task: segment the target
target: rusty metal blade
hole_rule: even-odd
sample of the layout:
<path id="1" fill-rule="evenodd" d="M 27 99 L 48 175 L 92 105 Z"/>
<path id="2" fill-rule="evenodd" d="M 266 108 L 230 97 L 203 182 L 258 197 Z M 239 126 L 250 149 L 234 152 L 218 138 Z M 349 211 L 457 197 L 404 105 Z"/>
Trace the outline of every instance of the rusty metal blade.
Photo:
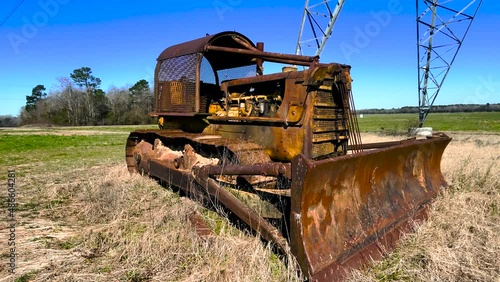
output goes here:
<path id="1" fill-rule="evenodd" d="M 296 157 L 292 163 L 291 244 L 292 251 L 297 258 L 302 268 L 312 281 L 332 281 L 341 280 L 348 274 L 348 270 L 379 258 L 386 252 L 392 249 L 400 235 L 410 229 L 413 220 L 425 217 L 426 206 L 437 194 L 440 187 L 447 185 L 440 169 L 440 161 L 445 148 L 451 139 L 443 134 L 439 134 L 430 139 L 405 141 L 397 145 L 321 161 L 312 161 L 300 156 Z"/>

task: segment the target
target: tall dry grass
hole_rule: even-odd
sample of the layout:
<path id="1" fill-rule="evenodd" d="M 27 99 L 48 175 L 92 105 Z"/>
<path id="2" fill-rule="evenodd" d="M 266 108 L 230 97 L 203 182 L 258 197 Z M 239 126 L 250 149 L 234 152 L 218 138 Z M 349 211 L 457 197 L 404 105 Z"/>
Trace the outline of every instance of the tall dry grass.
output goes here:
<path id="1" fill-rule="evenodd" d="M 450 186 L 441 190 L 441 194 L 431 207 L 429 219 L 415 228 L 416 232 L 405 236 L 398 248 L 385 259 L 362 271 L 354 271 L 352 281 L 499 281 L 500 275 L 500 136 L 493 134 L 474 135 L 450 134 L 454 138 L 445 152 L 442 162 L 442 170 Z"/>
<path id="2" fill-rule="evenodd" d="M 130 176 L 121 160 L 88 168 L 83 164 L 77 164 L 73 167 L 27 174 L 19 179 L 18 248 L 19 253 L 17 277 L 18 281 L 302 281 L 294 267 L 289 268 L 259 239 L 236 229 L 224 218 L 207 211 L 201 206 L 162 187 L 152 180 L 137 175 Z M 351 281 L 497 281 L 500 275 L 499 184 L 500 135 L 471 136 L 457 133 L 445 153 L 441 167 L 451 187 L 444 189 L 432 206 L 429 220 L 416 227 L 416 232 L 405 237 L 398 248 L 384 260 L 360 271 L 354 271 Z M 197 236 L 187 217 L 194 211 L 199 211 L 218 235 L 203 239 Z M 6 265 L 0 265 L 0 281 L 11 281 L 12 277 L 6 275 Z M 378 141 L 390 138 L 366 134 L 364 140 Z M 4 258 L 6 254 L 3 249 L 0 255 Z"/>
<path id="3" fill-rule="evenodd" d="M 33 224 L 35 217 L 45 219 L 37 224 L 45 226 L 42 230 L 32 229 L 29 224 L 19 228 L 19 258 L 23 258 L 18 264 L 19 281 L 299 281 L 295 272 L 291 272 L 266 244 L 254 236 L 234 229 L 229 222 L 189 200 L 163 188 L 154 181 L 137 175 L 131 176 L 122 163 L 106 167 L 96 167 L 87 171 L 77 170 L 61 173 L 46 173 L 44 181 L 38 182 L 43 188 L 30 188 L 30 194 L 20 197 L 24 203 L 37 202 L 36 209 L 24 211 L 22 217 Z M 218 235 L 206 238 L 199 238 L 187 217 L 196 209 L 209 221 L 216 221 Z M 11 281 L 5 275 L 1 281 Z"/>

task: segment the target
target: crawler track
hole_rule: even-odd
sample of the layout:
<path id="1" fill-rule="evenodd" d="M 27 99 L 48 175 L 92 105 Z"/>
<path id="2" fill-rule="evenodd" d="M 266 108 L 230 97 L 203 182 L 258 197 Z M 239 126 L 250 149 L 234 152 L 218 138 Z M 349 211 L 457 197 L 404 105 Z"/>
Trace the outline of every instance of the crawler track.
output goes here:
<path id="1" fill-rule="evenodd" d="M 129 136 L 126 147 L 126 158 L 128 169 L 131 173 L 139 172 L 147 174 L 181 189 L 190 197 L 210 203 L 220 203 L 233 212 L 251 228 L 261 235 L 266 240 L 274 243 L 285 252 L 289 252 L 289 247 L 287 241 L 283 235 L 288 227 L 283 225 L 288 219 L 290 201 L 289 196 L 289 189 L 267 189 L 269 184 L 276 188 L 277 176 L 282 170 L 280 164 L 272 162 L 270 158 L 260 146 L 248 141 L 221 137 L 217 135 L 195 134 L 172 130 L 143 130 L 132 132 Z M 195 166 L 191 170 L 176 168 L 169 162 L 155 158 L 153 147 L 157 139 L 161 141 L 163 145 L 174 151 L 183 151 L 186 145 L 192 146 L 195 152 L 205 158 L 216 158 L 220 161 L 217 166 L 210 166 L 210 168 L 219 168 L 220 172 L 213 170 L 207 170 L 206 167 Z M 248 169 L 248 175 L 225 171 L 225 169 L 242 169 Z M 145 154 L 138 157 L 138 149 L 141 145 L 151 149 Z M 270 221 L 264 218 L 273 218 L 276 220 Z"/>
<path id="2" fill-rule="evenodd" d="M 172 149 L 181 151 L 184 149 L 184 145 L 189 144 L 202 156 L 212 158 L 218 158 L 224 161 L 221 165 L 233 164 L 242 165 L 262 164 L 271 162 L 271 160 L 264 150 L 257 144 L 247 141 L 239 139 L 223 138 L 217 135 L 212 135 L 188 133 L 177 130 L 140 130 L 131 132 L 127 140 L 126 149 L 126 159 L 129 172 L 137 172 L 136 162 L 133 157 L 133 153 L 136 145 L 142 140 L 153 145 L 155 139 L 160 139 L 164 145 Z"/>

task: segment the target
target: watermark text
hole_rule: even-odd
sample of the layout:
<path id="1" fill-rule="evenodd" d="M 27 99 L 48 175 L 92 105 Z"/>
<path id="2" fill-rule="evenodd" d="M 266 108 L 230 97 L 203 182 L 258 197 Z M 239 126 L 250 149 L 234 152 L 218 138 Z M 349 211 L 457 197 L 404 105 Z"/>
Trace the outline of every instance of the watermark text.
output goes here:
<path id="1" fill-rule="evenodd" d="M 8 207 L 7 205 L 8 213 L 8 241 L 7 243 L 9 251 L 8 262 L 8 273 L 15 274 L 16 264 L 16 219 L 15 215 L 16 209 L 16 174 L 15 170 L 8 170 L 8 180 L 7 184 L 8 202 Z"/>
<path id="2" fill-rule="evenodd" d="M 386 9 L 379 11 L 370 13 L 372 19 L 365 24 L 362 29 L 358 26 L 354 27 L 354 34 L 352 42 L 341 42 L 339 46 L 343 55 L 347 62 L 351 62 L 351 55 L 358 54 L 365 48 L 369 46 L 373 39 L 380 35 L 383 28 L 387 27 L 391 23 L 393 15 L 399 14 L 404 10 L 399 0 L 390 0 L 387 4 Z"/>
<path id="3" fill-rule="evenodd" d="M 40 29 L 44 27 L 48 24 L 50 19 L 56 16 L 59 12 L 61 5 L 67 4 L 70 0 L 39 0 L 37 3 L 40 9 L 33 13 L 30 17 L 24 16 L 21 19 L 23 23 L 24 23 L 19 32 L 10 32 L 6 35 L 13 49 L 16 54 L 20 52 L 20 46 L 28 43 L 30 39 L 34 38 L 38 33 Z"/>

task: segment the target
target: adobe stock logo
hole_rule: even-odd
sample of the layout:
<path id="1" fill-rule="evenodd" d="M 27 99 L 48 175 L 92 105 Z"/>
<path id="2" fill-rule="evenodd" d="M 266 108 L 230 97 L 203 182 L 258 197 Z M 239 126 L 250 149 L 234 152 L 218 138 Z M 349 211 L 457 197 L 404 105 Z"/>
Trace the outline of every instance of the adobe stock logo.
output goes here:
<path id="1" fill-rule="evenodd" d="M 40 29 L 48 24 L 50 19 L 56 16 L 59 12 L 61 5 L 67 4 L 71 0 L 39 0 L 38 5 L 40 9 L 36 12 L 30 17 L 23 16 L 21 19 L 24 24 L 21 28 L 20 33 L 11 32 L 7 34 L 10 43 L 13 49 L 16 54 L 20 51 L 19 47 L 23 44 L 29 43 L 29 40 L 35 37 Z"/>
<path id="2" fill-rule="evenodd" d="M 365 23 L 363 29 L 358 26 L 354 27 L 354 35 L 351 43 L 347 42 L 341 42 L 339 46 L 345 59 L 349 64 L 352 55 L 361 53 L 363 49 L 369 46 L 373 39 L 379 36 L 384 28 L 390 24 L 392 20 L 392 16 L 399 14 L 404 10 L 399 0 L 390 0 L 387 4 L 386 9 L 375 12 L 370 12 L 371 20 Z"/>
<path id="3" fill-rule="evenodd" d="M 500 88 L 500 81 L 495 80 L 495 76 L 494 78 L 491 74 L 487 77 L 481 76 L 478 77 L 479 84 L 475 87 L 473 94 L 465 98 L 464 103 L 467 104 L 482 104 L 493 97 L 500 97 L 495 93 L 498 93 Z"/>
<path id="4" fill-rule="evenodd" d="M 226 12 L 230 12 L 232 11 L 244 1 L 242 0 L 214 0 L 212 3 L 215 10 L 218 16 L 220 21 L 224 21 L 224 15 Z"/>

